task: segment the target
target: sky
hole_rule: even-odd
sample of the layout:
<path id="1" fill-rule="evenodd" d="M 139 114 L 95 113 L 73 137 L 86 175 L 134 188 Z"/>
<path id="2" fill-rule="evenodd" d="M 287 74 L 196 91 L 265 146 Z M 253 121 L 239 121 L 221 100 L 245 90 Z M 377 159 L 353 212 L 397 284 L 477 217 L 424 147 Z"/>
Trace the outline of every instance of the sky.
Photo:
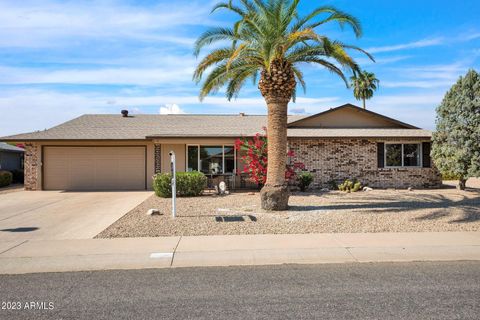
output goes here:
<path id="1" fill-rule="evenodd" d="M 200 102 L 198 98 L 199 87 L 191 78 L 198 59 L 193 55 L 193 43 L 200 34 L 212 26 L 230 26 L 236 17 L 223 11 L 210 14 L 210 10 L 217 1 L 178 0 L 160 1 L 62 1 L 0 0 L 0 136 L 46 129 L 83 114 L 102 113 L 119 113 L 123 108 L 141 114 L 175 113 L 266 114 L 265 103 L 255 85 L 247 85 L 237 100 L 228 102 L 222 91 Z M 448 89 L 471 68 L 480 70 L 480 26 L 478 18 L 480 7 L 478 0 L 465 0 L 453 2 L 444 0 L 412 0 L 396 1 L 374 0 L 350 1 L 316 1 L 302 0 L 300 6 L 300 14 L 306 14 L 319 5 L 332 5 L 357 17 L 363 25 L 363 37 L 357 39 L 348 27 L 342 29 L 334 23 L 318 29 L 318 33 L 364 48 L 375 56 L 376 64 L 353 52 L 362 68 L 375 73 L 380 80 L 380 88 L 367 104 L 368 109 L 426 129 L 435 129 L 435 110 Z M 313 114 L 347 103 L 361 104 L 339 78 L 315 65 L 301 65 L 307 84 L 306 94 L 299 90 L 296 103 L 289 104 L 291 114 Z"/>

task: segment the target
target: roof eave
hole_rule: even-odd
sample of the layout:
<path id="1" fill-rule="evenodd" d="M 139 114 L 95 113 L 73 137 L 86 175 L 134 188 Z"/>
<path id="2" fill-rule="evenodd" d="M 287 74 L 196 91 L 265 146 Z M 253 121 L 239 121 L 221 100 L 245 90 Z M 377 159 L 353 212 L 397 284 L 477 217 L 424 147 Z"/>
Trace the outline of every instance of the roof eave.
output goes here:
<path id="1" fill-rule="evenodd" d="M 396 119 L 391 118 L 375 112 L 365 109 L 359 107 L 349 103 L 348 103 L 341 106 L 340 106 L 315 114 L 306 117 L 289 123 L 287 123 L 287 127 L 290 128 L 295 128 L 291 125 L 302 122 L 309 119 L 335 111 L 339 109 L 346 108 L 357 108 L 362 112 L 366 112 L 392 122 L 400 125 L 406 127 L 406 129 L 422 129 L 420 128 L 407 123 L 402 122 Z"/>
<path id="2" fill-rule="evenodd" d="M 146 141 L 151 139 L 145 138 L 91 138 L 87 138 L 83 139 L 79 138 L 41 138 L 19 139 L 20 138 L 14 139 L 4 139 L 0 138 L 1 141 L 10 142 L 16 142 L 21 143 L 26 142 L 57 141 L 86 141 L 84 142 L 91 141 Z"/>

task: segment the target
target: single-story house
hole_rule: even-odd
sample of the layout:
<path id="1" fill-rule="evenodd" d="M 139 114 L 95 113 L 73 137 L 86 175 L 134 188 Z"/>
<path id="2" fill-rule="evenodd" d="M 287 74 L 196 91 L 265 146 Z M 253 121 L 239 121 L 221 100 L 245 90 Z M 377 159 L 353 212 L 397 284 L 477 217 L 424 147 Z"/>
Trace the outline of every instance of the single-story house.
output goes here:
<path id="1" fill-rule="evenodd" d="M 23 161 L 24 149 L 20 148 L 21 147 L 14 146 L 4 142 L 0 142 L 0 170 L 6 170 L 12 172 L 18 170 L 23 170 Z"/>
<path id="2" fill-rule="evenodd" d="M 84 115 L 47 130 L 0 138 L 5 141 L 25 143 L 25 189 L 30 190 L 53 190 L 152 189 L 152 175 L 158 172 L 168 172 L 170 168 L 169 152 L 173 150 L 176 154 L 177 171 L 199 170 L 212 177 L 229 177 L 237 187 L 245 186 L 245 177 L 236 173 L 242 168 L 239 154 L 234 149 L 234 141 L 240 137 L 249 137 L 261 132 L 268 120 L 264 115 L 241 115 L 162 115 L 156 114 L 116 115 L 106 114 Z M 441 185 L 441 178 L 430 157 L 431 132 L 413 126 L 353 105 L 349 104 L 310 116 L 288 116 L 288 148 L 296 153 L 296 161 L 304 162 L 307 171 L 313 172 L 315 185 L 319 187 L 328 186 L 330 181 L 340 182 L 348 178 L 355 178 L 368 186 L 384 188 L 436 187 Z"/>

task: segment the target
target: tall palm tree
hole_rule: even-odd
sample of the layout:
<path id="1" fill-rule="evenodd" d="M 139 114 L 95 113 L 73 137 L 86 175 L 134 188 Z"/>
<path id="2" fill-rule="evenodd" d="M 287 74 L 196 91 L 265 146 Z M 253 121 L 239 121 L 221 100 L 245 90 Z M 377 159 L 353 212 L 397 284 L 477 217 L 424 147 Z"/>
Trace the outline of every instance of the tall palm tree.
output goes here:
<path id="1" fill-rule="evenodd" d="M 363 108 L 366 109 L 366 100 L 372 98 L 375 90 L 377 90 L 380 81 L 376 78 L 375 74 L 366 71 L 362 71 L 357 74 L 355 73 L 351 78 L 351 86 L 353 87 L 353 91 L 354 97 L 358 100 L 363 100 Z"/>
<path id="2" fill-rule="evenodd" d="M 229 100 L 238 96 L 240 90 L 248 79 L 252 79 L 255 85 L 259 76 L 258 87 L 267 104 L 268 114 L 268 157 L 267 180 L 261 191 L 262 208 L 269 210 L 287 210 L 289 195 L 285 179 L 287 144 L 287 112 L 289 100 L 295 100 L 297 83 L 305 90 L 305 83 L 303 75 L 299 67 L 303 63 L 317 64 L 337 75 L 348 85 L 344 70 L 356 72 L 361 69 L 347 51 L 349 49 L 358 50 L 373 59 L 368 53 L 357 47 L 332 40 L 316 31 L 320 27 L 330 22 L 338 22 L 342 28 L 345 24 L 351 27 L 357 37 L 361 36 L 361 27 L 357 19 L 331 6 L 319 7 L 303 17 L 298 12 L 299 0 L 231 0 L 216 4 L 211 12 L 222 9 L 232 12 L 238 16 L 238 20 L 230 27 L 220 27 L 209 29 L 198 38 L 195 44 L 195 53 L 197 57 L 203 48 L 216 43 L 223 44 L 227 42 L 227 46 L 214 48 L 198 63 L 193 78 L 199 83 L 205 73 L 210 70 L 201 85 L 200 100 L 226 85 L 226 95 Z"/>

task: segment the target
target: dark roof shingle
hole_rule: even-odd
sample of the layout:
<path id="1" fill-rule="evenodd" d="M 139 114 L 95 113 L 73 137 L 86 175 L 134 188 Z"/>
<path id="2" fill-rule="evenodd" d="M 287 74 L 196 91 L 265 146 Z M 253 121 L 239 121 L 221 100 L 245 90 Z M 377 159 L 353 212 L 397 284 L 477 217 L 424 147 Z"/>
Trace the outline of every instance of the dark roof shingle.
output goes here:
<path id="1" fill-rule="evenodd" d="M 60 140 L 142 140 L 155 137 L 229 137 L 252 136 L 260 132 L 267 122 L 267 116 L 263 115 L 167 115 L 143 114 L 126 117 L 120 115 L 102 114 L 84 115 L 47 130 L 9 136 L 0 139 L 6 141 Z M 430 137 L 431 133 L 425 130 L 417 129 L 359 129 L 289 128 L 288 137 Z M 298 121 L 306 116 L 289 116 L 288 122 Z"/>

